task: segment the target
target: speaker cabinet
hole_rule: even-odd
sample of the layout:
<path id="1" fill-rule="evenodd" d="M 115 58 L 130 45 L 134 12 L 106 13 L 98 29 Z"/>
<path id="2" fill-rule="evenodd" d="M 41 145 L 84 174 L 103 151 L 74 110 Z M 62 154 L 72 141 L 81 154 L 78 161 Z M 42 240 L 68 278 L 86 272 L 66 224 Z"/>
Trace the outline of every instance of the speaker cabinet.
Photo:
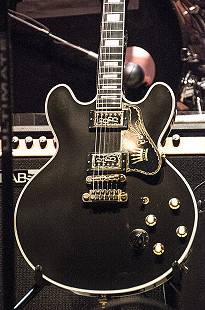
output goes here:
<path id="1" fill-rule="evenodd" d="M 205 287 L 205 275 L 204 271 L 205 257 L 205 220 L 203 211 L 199 211 L 199 223 L 197 232 L 193 246 L 193 250 L 187 263 L 188 272 L 183 274 L 181 290 L 181 296 L 174 296 L 179 299 L 175 305 L 169 290 L 167 290 L 166 298 L 170 305 L 174 305 L 179 309 L 202 310 L 205 303 L 205 297 L 204 293 Z M 71 292 L 52 285 L 47 285 L 38 294 L 25 308 L 29 310 L 54 310 L 59 309 L 66 310 L 73 309 L 79 310 L 83 309 L 87 310 L 93 309 L 98 305 L 97 298 L 77 295 Z M 170 161 L 186 178 L 193 189 L 202 182 L 204 181 L 205 169 L 204 161 L 205 155 L 175 155 L 167 157 Z M 15 183 L 14 184 L 14 201 L 15 203 L 25 183 L 25 176 L 37 171 L 48 161 L 49 157 L 44 157 L 18 157 L 14 158 Z M 24 259 L 16 245 L 15 250 L 16 278 L 16 302 L 22 299 L 30 288 L 34 285 L 34 273 Z M 163 297 L 162 286 L 144 294 L 148 297 L 163 302 Z M 195 192 L 197 201 L 202 201 L 202 206 L 205 199 L 205 186 L 201 185 Z M 121 309 L 145 309 L 145 307 L 137 305 L 123 306 Z M 0 196 L 0 206 L 2 205 Z M 156 309 L 151 307 L 149 309 Z"/>

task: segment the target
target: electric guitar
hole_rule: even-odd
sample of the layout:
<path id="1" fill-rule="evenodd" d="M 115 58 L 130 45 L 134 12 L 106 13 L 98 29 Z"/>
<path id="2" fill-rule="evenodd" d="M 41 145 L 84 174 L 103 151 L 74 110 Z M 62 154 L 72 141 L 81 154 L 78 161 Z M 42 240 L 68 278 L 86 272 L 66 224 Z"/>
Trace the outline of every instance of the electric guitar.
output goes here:
<path id="1" fill-rule="evenodd" d="M 138 102 L 130 102 L 124 96 L 122 87 L 123 79 L 125 0 L 104 0 L 103 5 L 96 98 L 86 103 L 78 101 L 69 87 L 63 84 L 58 85 L 49 92 L 46 101 L 46 114 L 57 140 L 57 152 L 32 180 L 24 188 L 17 202 L 14 218 L 15 234 L 18 246 L 23 256 L 33 270 L 38 264 L 42 267 L 44 279 L 53 284 L 80 294 L 98 295 L 105 294 L 113 295 L 135 293 L 140 293 L 158 286 L 172 277 L 173 263 L 183 264 L 188 256 L 197 229 L 197 208 L 194 196 L 188 184 L 181 174 L 167 161 L 160 150 L 161 142 L 169 128 L 175 113 L 175 105 L 173 92 L 167 84 L 158 82 L 151 86 L 144 99 Z"/>

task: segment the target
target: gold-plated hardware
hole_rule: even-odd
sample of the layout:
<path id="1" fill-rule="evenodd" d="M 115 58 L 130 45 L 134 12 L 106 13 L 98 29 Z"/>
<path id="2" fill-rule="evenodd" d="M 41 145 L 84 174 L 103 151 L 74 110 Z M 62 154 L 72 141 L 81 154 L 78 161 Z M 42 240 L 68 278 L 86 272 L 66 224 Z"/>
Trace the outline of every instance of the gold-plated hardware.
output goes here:
<path id="1" fill-rule="evenodd" d="M 153 250 L 154 254 L 158 255 L 162 255 L 164 252 L 164 245 L 160 243 L 156 243 L 153 247 Z"/>
<path id="2" fill-rule="evenodd" d="M 187 227 L 182 225 L 183 226 L 179 226 L 176 230 L 176 233 L 178 237 L 183 238 L 187 236 L 188 232 L 188 231 Z"/>
<path id="3" fill-rule="evenodd" d="M 95 202 L 97 203 L 106 202 L 114 203 L 119 202 L 126 202 L 128 199 L 128 194 L 119 189 L 118 190 L 112 189 L 108 190 L 102 189 L 99 190 L 95 189 L 93 190 L 89 190 L 89 192 L 82 195 L 82 198 L 83 202 L 90 202 L 88 203 Z"/>
<path id="4" fill-rule="evenodd" d="M 166 154 L 162 152 L 161 151 L 161 155 L 160 153 L 162 160 L 164 160 L 166 159 Z"/>
<path id="5" fill-rule="evenodd" d="M 141 200 L 143 205 L 147 205 L 149 202 L 149 198 L 145 196 L 140 198 L 142 199 Z"/>
<path id="6" fill-rule="evenodd" d="M 82 199 L 84 202 L 88 202 L 90 197 L 89 193 L 85 193 L 82 195 Z"/>
<path id="7" fill-rule="evenodd" d="M 88 184 L 92 184 L 94 182 L 125 182 L 126 180 L 126 176 L 123 174 L 109 174 L 105 175 L 103 174 L 101 175 L 90 175 L 86 177 L 86 183 Z"/>
<path id="8" fill-rule="evenodd" d="M 98 302 L 101 306 L 102 308 L 103 309 L 104 309 L 108 301 L 107 296 L 103 294 L 99 297 Z"/>
<path id="9" fill-rule="evenodd" d="M 149 226 L 155 226 L 157 222 L 157 219 L 155 215 L 151 214 L 149 214 L 145 219 L 146 224 Z"/>
<path id="10" fill-rule="evenodd" d="M 172 198 L 171 200 L 170 198 L 169 204 L 170 208 L 174 210 L 176 210 L 180 208 L 180 200 L 177 198 Z"/>

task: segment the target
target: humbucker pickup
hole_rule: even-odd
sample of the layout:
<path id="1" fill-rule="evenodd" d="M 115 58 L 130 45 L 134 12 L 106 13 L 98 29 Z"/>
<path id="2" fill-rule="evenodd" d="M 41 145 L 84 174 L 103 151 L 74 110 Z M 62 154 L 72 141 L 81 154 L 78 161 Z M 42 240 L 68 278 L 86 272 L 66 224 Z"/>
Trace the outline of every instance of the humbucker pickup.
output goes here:
<path id="1" fill-rule="evenodd" d="M 113 153 L 106 153 L 98 154 L 92 153 L 88 155 L 87 166 L 87 171 L 117 171 L 126 171 L 126 167 L 127 153 L 115 152 Z"/>
<path id="2" fill-rule="evenodd" d="M 89 129 L 92 130 L 98 128 L 102 128 L 107 129 L 105 128 L 120 129 L 126 129 L 128 128 L 129 110 L 109 111 L 96 111 L 92 110 L 90 111 L 89 120 Z"/>

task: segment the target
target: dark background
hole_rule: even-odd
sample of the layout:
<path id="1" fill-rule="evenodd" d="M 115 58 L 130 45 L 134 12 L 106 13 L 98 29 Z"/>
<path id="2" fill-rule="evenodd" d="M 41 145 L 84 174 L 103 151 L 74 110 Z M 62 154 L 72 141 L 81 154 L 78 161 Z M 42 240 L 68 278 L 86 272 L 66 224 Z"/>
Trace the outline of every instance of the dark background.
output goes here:
<path id="1" fill-rule="evenodd" d="M 44 112 L 44 104 L 47 93 L 55 85 L 61 83 L 65 83 L 70 86 L 78 99 L 82 101 L 88 101 L 94 98 L 96 93 L 96 63 L 77 51 L 68 47 L 57 44 L 44 35 L 23 25 L 18 22 L 11 20 L 12 35 L 13 65 L 14 76 L 13 80 L 14 102 L 13 111 L 16 113 L 28 112 L 37 113 Z M 181 36 L 178 20 L 170 0 L 130 0 L 127 15 L 128 46 L 138 46 L 143 48 L 149 52 L 155 61 L 156 71 L 155 81 L 163 81 L 170 85 L 172 89 L 176 92 L 178 87 L 181 71 L 180 50 L 182 45 Z M 18 11 L 28 14 L 32 17 L 36 18 L 50 29 L 51 33 L 56 35 L 68 41 L 73 44 L 80 46 L 97 53 L 100 39 L 100 23 L 101 19 L 100 10 L 100 1 L 84 1 L 80 0 L 76 1 L 65 1 L 61 0 L 52 2 L 45 1 L 41 2 L 37 0 L 30 1 L 26 0 L 18 4 Z M 137 101 L 144 93 L 146 89 L 136 89 L 128 92 L 127 97 L 133 101 Z"/>

